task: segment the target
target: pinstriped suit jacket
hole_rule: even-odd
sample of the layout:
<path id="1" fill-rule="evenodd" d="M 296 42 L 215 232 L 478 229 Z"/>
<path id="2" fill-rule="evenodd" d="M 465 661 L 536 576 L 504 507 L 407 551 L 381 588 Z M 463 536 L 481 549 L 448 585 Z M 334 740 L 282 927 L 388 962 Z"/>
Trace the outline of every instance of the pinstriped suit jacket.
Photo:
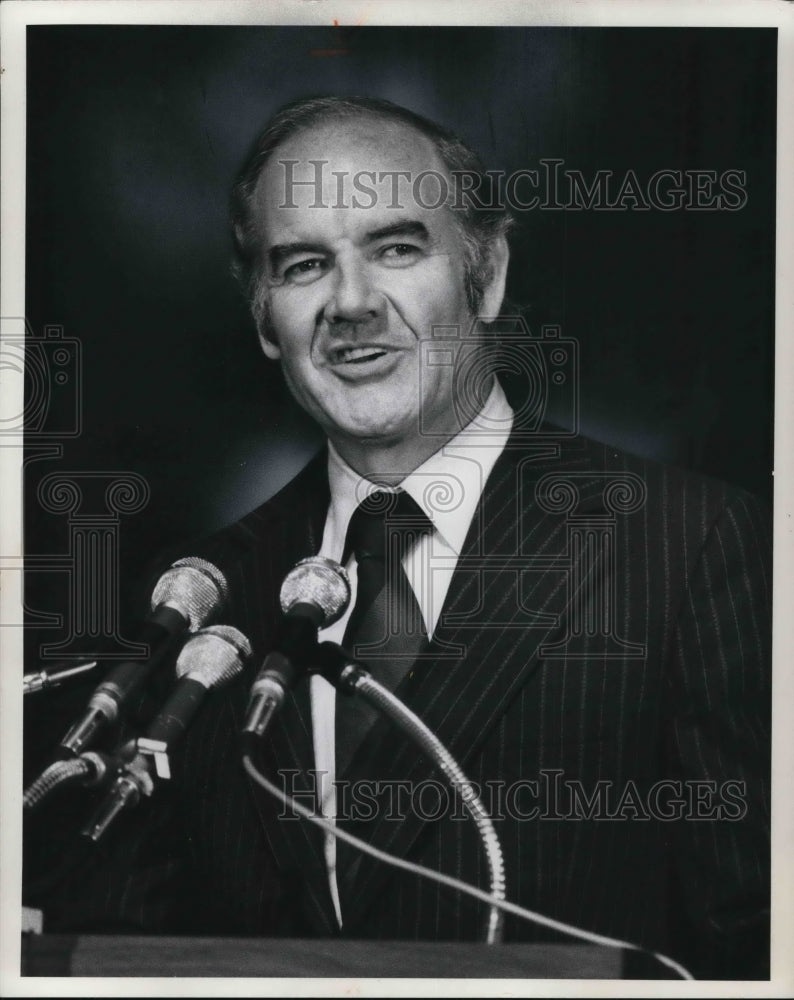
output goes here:
<path id="1" fill-rule="evenodd" d="M 453 751 L 493 812 L 505 854 L 508 898 L 547 915 L 675 955 L 703 976 L 762 976 L 768 943 L 770 624 L 770 532 L 765 514 L 753 498 L 726 485 L 631 457 L 581 438 L 565 443 L 558 454 L 522 441 L 516 433 L 492 470 L 428 653 L 399 691 Z M 231 686 L 214 694 L 177 753 L 171 786 L 121 824 L 103 862 L 48 910 L 52 929 L 128 929 L 304 936 L 337 934 L 319 834 L 254 787 L 240 767 L 237 738 L 256 664 Z M 487 876 L 472 826 L 435 785 L 431 766 L 383 720 L 377 723 L 345 774 L 347 801 L 374 814 L 360 829 L 378 847 L 485 886 Z M 272 646 L 281 580 L 298 559 L 318 552 L 329 498 L 323 453 L 273 499 L 213 539 L 202 550 L 227 573 L 233 597 L 232 621 L 248 635 L 260 657 Z M 346 937 L 476 939 L 484 917 L 481 905 L 364 857 L 354 883 L 343 887 Z M 306 804 L 314 788 L 308 684 L 301 683 L 264 740 L 260 765 Z M 506 940 L 532 940 L 549 936 L 534 926 L 508 918 Z"/>

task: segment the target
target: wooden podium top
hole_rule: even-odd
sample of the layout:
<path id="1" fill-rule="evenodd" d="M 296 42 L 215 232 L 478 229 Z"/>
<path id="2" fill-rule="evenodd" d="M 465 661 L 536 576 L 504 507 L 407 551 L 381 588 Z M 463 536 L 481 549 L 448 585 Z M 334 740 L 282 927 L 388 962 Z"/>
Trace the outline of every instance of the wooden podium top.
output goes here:
<path id="1" fill-rule="evenodd" d="M 402 941 L 379 942 L 326 939 L 236 939 L 172 937 L 22 935 L 22 976 L 304 977 L 365 978 L 478 978 L 497 979 L 564 978 L 622 978 L 624 953 L 612 949 L 578 945 L 550 944 L 509 944 L 492 946 L 476 943 L 437 943 Z"/>

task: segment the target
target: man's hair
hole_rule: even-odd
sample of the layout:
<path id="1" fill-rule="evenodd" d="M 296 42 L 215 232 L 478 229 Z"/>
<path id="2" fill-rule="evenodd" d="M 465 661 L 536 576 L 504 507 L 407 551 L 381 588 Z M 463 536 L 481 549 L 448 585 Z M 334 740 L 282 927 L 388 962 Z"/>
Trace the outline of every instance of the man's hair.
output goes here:
<path id="1" fill-rule="evenodd" d="M 472 178 L 466 189 L 481 193 L 488 190 L 486 171 L 478 156 L 456 135 L 424 117 L 389 101 L 373 98 L 329 96 L 300 100 L 284 106 L 274 115 L 256 141 L 252 151 L 234 186 L 232 194 L 232 229 L 235 253 L 234 271 L 244 288 L 260 333 L 268 336 L 269 326 L 261 236 L 254 221 L 254 193 L 260 177 L 275 151 L 293 135 L 318 123 L 333 119 L 374 118 L 411 127 L 432 142 L 451 179 L 454 192 L 462 174 Z M 472 197 L 454 198 L 454 208 L 447 205 L 461 233 L 464 247 L 464 277 L 467 302 L 472 315 L 477 316 L 484 292 L 493 274 L 491 248 L 494 240 L 508 232 L 513 222 L 509 214 L 499 203 L 492 207 L 486 195 L 485 208 L 473 203 Z"/>

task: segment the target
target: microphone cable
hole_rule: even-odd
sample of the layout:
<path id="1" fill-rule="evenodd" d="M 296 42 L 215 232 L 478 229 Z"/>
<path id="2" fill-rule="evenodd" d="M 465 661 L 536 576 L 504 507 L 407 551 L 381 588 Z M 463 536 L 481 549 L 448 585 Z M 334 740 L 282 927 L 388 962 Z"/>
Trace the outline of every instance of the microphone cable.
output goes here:
<path id="1" fill-rule="evenodd" d="M 430 759 L 459 799 L 475 824 L 485 858 L 489 879 L 490 896 L 504 900 L 506 896 L 506 876 L 501 844 L 492 820 L 475 789 L 452 754 L 426 723 L 400 699 L 348 656 L 337 644 L 325 642 L 319 646 L 319 670 L 345 697 L 360 695 L 407 735 Z M 498 908 L 492 906 L 487 915 L 483 938 L 487 944 L 501 943 L 503 930 L 503 914 Z"/>
<path id="2" fill-rule="evenodd" d="M 120 768 L 123 764 L 123 758 L 113 758 L 109 755 L 93 751 L 86 751 L 78 757 L 54 761 L 25 791 L 23 797 L 23 808 L 29 810 L 36 807 L 57 788 L 67 784 L 81 784 L 88 787 L 100 785 L 107 777 L 110 771 Z"/>
<path id="3" fill-rule="evenodd" d="M 464 881 L 385 852 L 340 828 L 324 817 L 313 812 L 284 792 L 259 771 L 248 752 L 242 756 L 243 767 L 252 779 L 266 791 L 297 814 L 326 832 L 386 864 L 449 887 L 511 915 L 596 945 L 647 954 L 676 973 L 681 979 L 694 981 L 694 976 L 684 967 L 670 957 L 627 941 L 598 934 L 549 917 L 488 893 Z"/>

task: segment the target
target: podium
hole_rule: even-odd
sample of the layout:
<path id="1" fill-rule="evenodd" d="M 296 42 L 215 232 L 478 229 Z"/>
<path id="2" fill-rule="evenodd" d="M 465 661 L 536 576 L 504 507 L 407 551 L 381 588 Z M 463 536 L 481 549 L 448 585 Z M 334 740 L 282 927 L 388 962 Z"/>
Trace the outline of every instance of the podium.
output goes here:
<path id="1" fill-rule="evenodd" d="M 233 938 L 38 935 L 22 935 L 22 976 L 197 977 L 467 978 L 500 979 L 566 978 L 577 979 L 665 978 L 663 968 L 655 963 L 644 970 L 635 965 L 636 953 L 584 945 L 550 944 L 507 944 L 492 946 L 468 942 L 358 941 L 333 939 Z"/>

